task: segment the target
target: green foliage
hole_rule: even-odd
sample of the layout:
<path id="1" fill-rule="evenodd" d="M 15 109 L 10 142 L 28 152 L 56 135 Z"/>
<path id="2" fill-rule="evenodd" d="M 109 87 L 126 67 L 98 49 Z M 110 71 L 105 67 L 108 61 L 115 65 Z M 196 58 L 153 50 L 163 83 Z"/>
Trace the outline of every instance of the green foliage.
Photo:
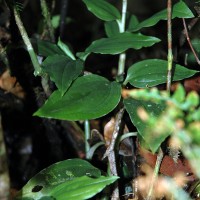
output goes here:
<path id="1" fill-rule="evenodd" d="M 83 1 L 86 5 L 89 11 L 93 13 L 96 16 L 101 19 L 105 21 L 111 21 L 116 20 L 121 18 L 121 16 L 118 10 L 112 5 L 105 0 L 97 0 L 99 1 L 93 0 L 83 0 Z"/>
<path id="2" fill-rule="evenodd" d="M 161 134 L 158 134 L 160 130 L 158 130 L 152 134 L 150 134 L 150 131 L 151 123 L 155 123 L 155 122 L 164 111 L 166 106 L 163 102 L 159 103 L 155 103 L 149 100 L 148 101 L 132 99 L 125 99 L 124 102 L 125 107 L 127 111 L 128 112 L 132 122 L 136 127 L 140 136 L 142 141 L 146 143 L 142 144 L 147 147 L 154 153 L 155 153 L 167 136 L 169 136 L 171 132 L 167 131 Z M 147 123 L 147 119 L 152 120 L 152 122 Z"/>
<path id="3" fill-rule="evenodd" d="M 79 120 L 94 119 L 105 115 L 111 111 L 116 107 L 119 102 L 121 95 L 121 89 L 120 85 L 116 82 L 110 82 L 106 79 L 100 76 L 96 75 L 86 75 L 76 79 L 72 85 L 68 90 L 63 96 L 59 90 L 55 91 L 49 98 L 42 108 L 40 108 L 34 115 L 51 118 L 69 120 Z"/>
<path id="4" fill-rule="evenodd" d="M 36 200 L 47 199 L 53 199 L 62 200 L 66 199 L 73 200 L 78 199 L 80 200 L 89 198 L 93 196 L 100 191 L 106 186 L 117 180 L 117 177 L 109 177 L 101 176 L 100 170 L 91 165 L 89 162 L 79 159 L 71 159 L 56 163 L 43 170 L 36 175 L 24 186 L 15 199 L 18 200 L 32 199 Z"/>
<path id="5" fill-rule="evenodd" d="M 38 54 L 46 57 L 42 64 L 43 72 L 49 75 L 50 79 L 54 82 L 57 88 L 44 104 L 34 115 L 37 116 L 65 120 L 84 120 L 95 119 L 106 115 L 115 109 L 124 106 L 130 117 L 133 124 L 138 130 L 140 143 L 148 148 L 154 153 L 158 150 L 162 143 L 169 135 L 173 138 L 178 139 L 185 155 L 191 162 L 199 177 L 200 173 L 197 168 L 200 164 L 200 160 L 197 155 L 200 153 L 199 142 L 200 119 L 199 96 L 194 92 L 186 94 L 183 87 L 179 86 L 175 93 L 171 97 L 167 91 L 159 91 L 156 89 L 136 89 L 128 91 L 128 98 L 121 101 L 121 94 L 122 86 L 126 87 L 128 83 L 137 88 L 146 88 L 156 86 L 167 82 L 167 61 L 158 59 L 148 59 L 132 64 L 129 68 L 125 80 L 121 74 L 119 82 L 119 76 L 112 82 L 101 76 L 93 74 L 84 75 L 84 62 L 91 53 L 117 55 L 125 52 L 130 49 L 138 50 L 146 47 L 150 47 L 162 40 L 155 37 L 144 35 L 137 31 L 143 28 L 153 26 L 161 20 L 167 20 L 167 10 L 162 10 L 143 22 L 139 23 L 136 16 L 129 14 L 126 18 L 126 22 L 125 32 L 120 32 L 120 28 L 123 18 L 117 8 L 105 0 L 83 0 L 88 10 L 100 19 L 104 21 L 105 31 L 108 37 L 95 40 L 82 52 L 76 53 L 77 59 L 72 52 L 70 46 L 66 45 L 60 40 L 55 44 L 43 41 L 38 41 L 37 46 Z M 93 196 L 107 186 L 115 181 L 119 177 L 107 177 L 101 176 L 100 171 L 85 161 L 77 160 L 68 160 L 53 165 L 43 170 L 29 181 L 24 187 L 17 198 L 38 200 L 41 199 L 54 199 L 61 200 L 70 199 L 86 199 Z M 181 80 L 193 76 L 198 71 L 188 69 L 178 64 L 174 64 L 172 81 Z M 179 1 L 173 8 L 172 18 L 190 18 L 195 17 L 183 1 Z M 92 147 L 90 153 L 90 158 L 94 151 L 104 142 L 100 142 Z M 177 190 L 173 192 L 176 196 L 181 191 Z"/>
<path id="6" fill-rule="evenodd" d="M 86 49 L 86 53 L 92 53 L 109 54 L 116 55 L 114 54 L 119 54 L 125 51 L 130 48 L 135 49 L 140 49 L 143 47 L 149 47 L 161 41 L 159 39 L 155 37 L 147 36 L 140 34 L 134 34 L 126 32 L 123 33 L 115 34 L 114 36 L 107 38 L 103 38 L 95 41 Z"/>
<path id="7" fill-rule="evenodd" d="M 51 80 L 55 82 L 56 85 L 60 91 L 63 96 L 74 80 L 80 75 L 83 70 L 84 64 L 81 60 L 72 60 L 67 57 L 63 55 L 59 55 L 55 54 L 56 55 L 48 56 L 42 64 L 42 69 L 50 76 Z"/>
<path id="8" fill-rule="evenodd" d="M 136 63 L 129 67 L 127 74 L 127 76 L 124 82 L 125 86 L 128 82 L 132 85 L 139 88 L 142 88 L 155 86 L 166 82 L 167 76 L 167 61 L 158 59 L 151 59 L 142 61 Z M 174 67 L 172 81 L 176 81 L 181 80 L 185 78 L 187 78 L 193 75 L 199 71 L 191 70 L 190 70 L 180 65 L 176 64 Z"/>
<path id="9" fill-rule="evenodd" d="M 165 9 L 155 14 L 151 17 L 140 23 L 134 27 L 133 28 L 129 28 L 128 31 L 134 32 L 139 30 L 145 27 L 150 27 L 155 25 L 161 20 L 166 20 L 167 18 L 167 10 Z M 193 14 L 186 4 L 182 1 L 181 1 L 177 3 L 173 6 L 172 16 L 172 20 L 173 19 L 177 17 L 178 18 L 193 18 L 194 16 Z"/>
<path id="10" fill-rule="evenodd" d="M 180 84 L 174 95 L 170 97 L 167 92 L 161 92 L 156 89 L 147 90 L 149 89 L 134 90 L 130 91 L 129 96 L 133 98 L 134 100 L 139 102 L 143 101 L 143 107 L 145 112 L 142 114 L 138 112 L 133 112 L 134 108 L 129 105 L 127 110 L 132 120 L 136 121 L 134 123 L 139 130 L 140 126 L 140 122 L 143 120 L 147 125 L 149 127 L 142 131 L 142 135 L 145 141 L 148 141 L 151 150 L 155 153 L 156 148 L 152 148 L 152 146 L 161 145 L 162 142 L 160 138 L 160 145 L 156 140 L 149 143 L 152 140 L 148 138 L 151 137 L 156 138 L 154 136 L 161 137 L 167 134 L 171 134 L 172 140 L 178 141 L 181 149 L 192 165 L 198 177 L 200 177 L 199 167 L 200 161 L 199 155 L 200 151 L 200 139 L 200 124 L 199 97 L 197 93 L 193 91 L 186 95 L 183 88 Z M 166 107 L 157 116 L 152 115 L 152 114 L 148 109 L 149 101 L 155 104 L 159 105 L 165 103 Z M 130 100 L 126 100 L 126 108 L 129 101 Z M 142 115 L 147 115 L 144 121 L 144 116 Z M 158 113 L 159 109 L 156 108 Z"/>

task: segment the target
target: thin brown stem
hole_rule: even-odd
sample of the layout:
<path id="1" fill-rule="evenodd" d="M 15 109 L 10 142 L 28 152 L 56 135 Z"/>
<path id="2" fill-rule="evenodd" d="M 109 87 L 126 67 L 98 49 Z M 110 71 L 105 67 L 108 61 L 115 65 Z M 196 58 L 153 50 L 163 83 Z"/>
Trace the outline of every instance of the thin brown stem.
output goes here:
<path id="1" fill-rule="evenodd" d="M 116 117 L 115 125 L 110 144 L 108 147 L 104 156 L 105 157 L 103 158 L 108 157 L 110 168 L 111 175 L 116 176 L 118 175 L 117 170 L 116 162 L 115 147 L 117 139 L 119 135 L 120 128 L 122 119 L 124 112 L 124 108 L 122 108 L 118 113 Z M 113 192 L 112 197 L 111 199 L 114 200 L 119 199 L 119 192 L 118 185 L 116 182 L 115 187 L 115 188 Z"/>
<path id="2" fill-rule="evenodd" d="M 170 92 L 171 85 L 171 81 L 172 77 L 171 78 L 172 72 L 171 74 L 173 61 L 172 46 L 172 21 L 171 23 L 172 19 L 172 1 L 170 0 L 168 0 L 167 5 L 167 27 L 168 43 L 168 65 L 167 82 L 167 91 Z"/>
<path id="3" fill-rule="evenodd" d="M 195 58 L 197 63 L 199 64 L 197 65 L 200 65 L 200 61 L 197 54 L 192 45 L 188 32 L 187 26 L 184 18 L 182 18 L 183 22 L 184 30 L 185 35 L 189 45 L 193 54 Z"/>

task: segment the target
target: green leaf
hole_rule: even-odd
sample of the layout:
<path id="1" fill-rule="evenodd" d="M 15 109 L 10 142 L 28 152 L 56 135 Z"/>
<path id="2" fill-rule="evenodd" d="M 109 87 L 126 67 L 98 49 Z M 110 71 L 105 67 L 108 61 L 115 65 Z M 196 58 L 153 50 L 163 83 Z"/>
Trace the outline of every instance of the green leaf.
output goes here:
<path id="1" fill-rule="evenodd" d="M 125 99 L 124 102 L 125 107 L 129 115 L 132 122 L 137 129 L 140 136 L 145 142 L 149 147 L 152 152 L 155 153 L 160 146 L 161 144 L 170 133 L 161 134 L 155 135 L 154 136 L 147 130 L 151 128 L 148 123 L 147 123 L 138 116 L 138 110 L 142 108 L 143 109 L 144 109 L 150 118 L 155 118 L 155 119 L 159 117 L 165 109 L 165 107 L 166 107 L 164 103 L 154 103 L 150 101 L 146 101 L 133 99 L 129 98 L 130 99 Z"/>
<path id="2" fill-rule="evenodd" d="M 86 49 L 86 53 L 91 53 L 110 54 L 114 55 L 115 54 L 119 54 L 125 51 L 130 48 L 135 49 L 140 49 L 143 47 L 147 47 L 151 46 L 160 41 L 159 39 L 154 37 L 142 35 L 143 34 L 134 34 L 126 32 L 122 33 L 120 33 L 109 38 L 103 38 L 95 41 Z"/>
<path id="3" fill-rule="evenodd" d="M 151 17 L 147 19 L 140 23 L 136 26 L 128 29 L 128 31 L 130 31 L 134 32 L 140 30 L 142 28 L 146 27 L 150 27 L 156 24 L 161 20 L 167 20 L 167 10 L 165 9 L 155 14 Z M 172 15 L 172 19 L 177 18 L 193 18 L 194 16 L 193 14 L 186 4 L 182 1 L 181 1 L 177 3 L 173 6 Z"/>
<path id="4" fill-rule="evenodd" d="M 139 88 L 152 87 L 166 82 L 167 78 L 167 61 L 158 59 L 151 59 L 147 60 L 141 61 L 132 65 L 128 70 L 126 80 L 125 78 L 124 84 L 127 84 L 128 82 L 132 85 Z M 175 81 L 181 80 L 192 76 L 196 73 L 199 71 L 197 71 L 188 69 L 180 65 L 176 64 L 174 68 L 174 70 L 172 80 Z"/>
<path id="5" fill-rule="evenodd" d="M 49 98 L 46 102 L 34 115 L 44 117 L 48 117 L 57 119 L 72 120 L 79 120 L 94 119 L 105 115 L 111 111 L 116 107 L 120 100 L 121 94 L 121 86 L 116 82 L 110 82 L 106 79 L 100 76 L 96 75 L 88 75 L 81 77 L 77 78 L 69 89 L 63 97 L 59 91 L 55 91 Z"/>
<path id="6" fill-rule="evenodd" d="M 101 173 L 100 170 L 91 165 L 89 162 L 79 159 L 68 159 L 70 160 L 66 160 L 59 162 L 58 162 L 44 169 L 28 181 L 28 182 L 22 189 L 19 194 L 18 194 L 16 199 L 25 198 L 34 198 L 34 200 L 39 199 L 42 197 L 49 196 L 54 196 L 54 192 L 57 191 L 56 188 L 65 186 L 66 184 L 67 183 L 72 181 L 73 180 L 86 175 L 87 176 L 99 178 L 101 177 Z M 72 188 L 67 188 L 70 189 Z"/>
<path id="7" fill-rule="evenodd" d="M 84 63 L 82 61 L 78 60 L 72 60 L 65 56 L 61 55 L 53 55 L 53 56 L 46 57 L 48 58 L 42 63 L 43 70 L 47 73 L 49 74 L 51 80 L 54 81 L 59 90 L 60 90 L 62 96 L 66 92 L 72 83 L 80 74 L 82 72 Z"/>
<path id="8" fill-rule="evenodd" d="M 172 97 L 174 99 L 178 102 L 181 103 L 185 100 L 185 97 L 186 93 L 183 86 L 180 84 L 179 83 L 178 87 Z"/>
<path id="9" fill-rule="evenodd" d="M 66 200 L 66 196 L 67 198 L 67 200 L 79 200 L 88 199 L 100 192 L 108 185 L 109 185 L 114 182 L 119 178 L 115 176 L 110 177 L 106 177 L 102 176 L 98 178 L 92 178 L 85 176 L 82 177 L 78 178 L 66 183 L 61 186 L 61 185 L 56 188 L 51 193 L 51 195 L 56 197 L 57 200 Z"/>
<path id="10" fill-rule="evenodd" d="M 59 37 L 58 46 L 59 47 L 60 47 L 63 52 L 73 60 L 76 60 L 75 56 L 73 54 L 70 50 L 68 46 L 61 41 Z"/>
<path id="11" fill-rule="evenodd" d="M 89 11 L 91 12 L 97 17 L 105 21 L 111 21 L 116 20 L 121 18 L 121 16 L 118 10 L 111 4 L 104 0 L 83 0 L 83 1 L 86 5 Z"/>
<path id="12" fill-rule="evenodd" d="M 106 35 L 109 37 L 111 37 L 118 34 L 119 32 L 119 27 L 116 21 L 108 21 L 110 22 L 105 22 L 104 24 Z"/>
<path id="13" fill-rule="evenodd" d="M 127 17 L 127 26 L 126 30 L 130 30 L 135 28 L 139 23 L 139 22 L 136 16 L 134 15 L 129 15 L 131 16 Z"/>
<path id="14" fill-rule="evenodd" d="M 48 41 L 41 40 L 37 40 L 37 50 L 38 54 L 43 56 L 45 57 L 57 54 L 61 55 L 65 55 L 65 53 L 55 44 Z"/>

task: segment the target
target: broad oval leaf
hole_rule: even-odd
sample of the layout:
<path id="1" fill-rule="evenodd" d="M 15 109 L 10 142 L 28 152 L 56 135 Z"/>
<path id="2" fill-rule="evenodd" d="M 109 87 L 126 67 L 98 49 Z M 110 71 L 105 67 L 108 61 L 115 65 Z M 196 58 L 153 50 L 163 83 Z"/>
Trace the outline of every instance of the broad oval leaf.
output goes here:
<path id="1" fill-rule="evenodd" d="M 65 56 L 61 55 L 48 56 L 42 64 L 43 70 L 47 73 L 49 74 L 51 80 L 54 81 L 57 87 L 60 91 L 63 96 L 64 94 L 70 86 L 73 81 L 80 75 L 83 69 L 84 65 L 83 61 L 79 60 L 72 60 Z"/>
<path id="2" fill-rule="evenodd" d="M 46 102 L 34 115 L 44 117 L 48 117 L 57 119 L 72 120 L 79 120 L 94 119 L 105 115 L 111 111 L 116 107 L 120 100 L 121 94 L 121 86 L 116 82 L 110 82 L 106 79 L 100 76 L 96 75 L 88 75 L 77 78 L 72 85 L 65 94 L 63 97 L 59 91 L 55 91 L 49 98 Z"/>
<path id="3" fill-rule="evenodd" d="M 151 17 L 145 20 L 134 27 L 129 28 L 128 31 L 132 31 L 132 32 L 140 30 L 142 28 L 146 27 L 150 27 L 156 24 L 161 20 L 167 20 L 167 10 L 165 9 L 155 14 Z M 176 18 L 193 18 L 194 16 L 193 14 L 186 4 L 182 1 L 181 1 L 177 3 L 173 6 L 172 15 L 172 19 Z"/>
<path id="4" fill-rule="evenodd" d="M 111 21 L 116 20 L 121 18 L 121 16 L 118 10 L 111 4 L 104 0 L 83 0 L 83 1 L 86 5 L 89 11 L 91 12 L 96 16 L 101 19 L 105 21 Z"/>
<path id="5" fill-rule="evenodd" d="M 158 59 L 148 59 L 150 60 L 145 60 L 134 64 L 128 69 L 127 76 L 123 84 L 127 84 L 128 82 L 132 85 L 139 88 L 142 88 L 155 86 L 166 82 L 167 78 L 167 61 Z M 175 81 L 181 80 L 192 76 L 196 73 L 199 71 L 197 71 L 188 69 L 180 65 L 176 64 L 174 67 L 174 70 L 172 80 Z"/>
<path id="6" fill-rule="evenodd" d="M 98 178 L 92 178 L 85 176 L 82 177 L 78 178 L 66 183 L 62 186 L 61 185 L 56 188 L 51 193 L 52 196 L 56 197 L 56 200 L 66 200 L 66 196 L 67 198 L 67 200 L 79 200 L 88 199 L 92 197 L 103 190 L 107 185 L 109 185 L 114 182 L 119 178 L 115 176 L 108 177 L 102 176 Z"/>
<path id="7" fill-rule="evenodd" d="M 52 189 L 61 184 L 67 181 L 70 181 L 78 177 L 84 176 L 87 175 L 93 177 L 98 177 L 102 176 L 100 170 L 91 165 L 90 163 L 84 160 L 78 159 L 69 159 L 67 160 L 61 161 L 51 165 L 41 171 L 28 181 L 27 183 L 22 189 L 18 195 L 20 197 L 31 197 L 31 195 L 38 196 L 38 197 L 48 195 L 48 194 Z"/>
<path id="8" fill-rule="evenodd" d="M 135 49 L 140 49 L 143 47 L 149 47 L 157 43 L 161 40 L 155 37 L 147 36 L 140 34 L 136 34 L 125 32 L 124 33 L 120 33 L 108 38 L 103 38 L 95 41 L 86 49 L 86 53 L 92 53 L 108 54 L 112 54 L 112 55 L 121 53 L 125 51 L 130 48 Z"/>
<path id="9" fill-rule="evenodd" d="M 152 136 L 148 131 L 148 126 L 145 122 L 145 121 L 140 118 L 137 113 L 138 113 L 138 109 L 144 109 L 150 117 L 154 118 L 155 117 L 159 117 L 165 109 L 165 107 L 166 107 L 164 103 L 154 103 L 150 101 L 138 100 L 130 98 L 129 99 L 125 99 L 124 102 L 125 107 L 129 115 L 132 122 L 137 129 L 141 139 L 145 141 L 145 145 L 147 145 L 154 154 L 157 151 L 161 144 L 166 138 L 166 137 L 170 135 L 171 133 L 160 134 Z"/>

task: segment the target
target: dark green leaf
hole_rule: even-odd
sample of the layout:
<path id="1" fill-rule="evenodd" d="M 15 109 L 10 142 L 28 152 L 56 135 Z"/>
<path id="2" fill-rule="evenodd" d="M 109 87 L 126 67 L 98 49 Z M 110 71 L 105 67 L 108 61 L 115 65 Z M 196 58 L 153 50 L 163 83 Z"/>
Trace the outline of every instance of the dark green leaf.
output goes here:
<path id="1" fill-rule="evenodd" d="M 61 55 L 52 55 L 54 56 L 49 56 L 42 64 L 44 71 L 48 73 L 52 81 L 54 81 L 56 85 L 60 91 L 63 96 L 73 81 L 79 76 L 83 69 L 84 65 L 82 61 L 78 60 L 72 60 L 65 56 Z"/>
<path id="2" fill-rule="evenodd" d="M 111 37 L 118 34 L 119 32 L 119 27 L 116 21 L 108 21 L 110 22 L 106 22 L 104 23 L 105 29 L 105 31 L 108 37 Z"/>
<path id="3" fill-rule="evenodd" d="M 139 88 L 142 88 L 155 86 L 166 82 L 167 78 L 167 61 L 158 59 L 148 59 L 150 60 L 146 60 L 133 64 L 128 70 L 127 76 L 123 84 L 127 84 L 128 82 L 132 85 Z M 172 80 L 175 81 L 181 80 L 192 76 L 193 75 L 199 71 L 197 71 L 188 69 L 180 65 L 176 64 L 174 68 L 174 71 L 173 75 Z"/>
<path id="4" fill-rule="evenodd" d="M 54 164 L 48 167 L 40 172 L 28 181 L 28 182 L 22 189 L 19 194 L 18 194 L 16 199 L 25 198 L 34 198 L 34 200 L 40 199 L 40 198 L 48 196 L 53 196 L 57 198 L 58 197 L 54 196 L 54 192 L 57 191 L 56 188 L 65 186 L 67 182 L 70 182 L 78 177 L 87 176 L 93 177 L 100 178 L 101 174 L 100 170 L 91 165 L 89 162 L 79 159 L 71 159 L 63 161 Z M 67 188 L 70 189 L 72 188 Z"/>
<path id="5" fill-rule="evenodd" d="M 37 40 L 37 48 L 38 54 L 43 56 L 45 57 L 57 54 L 61 55 L 65 55 L 65 54 L 57 45 L 52 43 L 48 41 L 41 40 Z"/>
<path id="6" fill-rule="evenodd" d="M 136 26 L 128 29 L 130 31 L 137 31 L 141 29 L 142 28 L 146 27 L 150 27 L 156 24 L 161 20 L 166 20 L 167 18 L 167 10 L 165 9 L 155 14 L 151 17 L 147 19 L 140 23 Z M 173 6 L 172 16 L 172 20 L 173 19 L 177 17 L 180 18 L 193 18 L 194 16 L 193 14 L 186 4 L 182 1 L 181 1 L 177 3 Z"/>
<path id="7" fill-rule="evenodd" d="M 108 185 L 109 185 L 114 182 L 119 178 L 115 176 L 110 177 L 106 177 L 102 176 L 98 178 L 92 178 L 85 176 L 82 177 L 78 178 L 68 182 L 64 184 L 59 186 L 53 190 L 52 189 L 51 195 L 56 197 L 56 200 L 66 200 L 66 196 L 67 198 L 67 200 L 79 200 L 88 199 L 100 192 Z"/>
<path id="8" fill-rule="evenodd" d="M 59 91 L 55 91 L 49 98 L 47 101 L 34 115 L 59 119 L 70 120 L 79 120 L 92 119 L 100 117 L 107 114 L 115 108 L 119 102 L 121 95 L 121 88 L 119 84 L 115 82 L 110 82 L 106 79 L 100 76 L 94 75 L 87 75 L 76 79 L 64 96 L 61 96 L 61 93 Z"/>
<path id="9" fill-rule="evenodd" d="M 132 122 L 137 129 L 140 136 L 145 142 L 149 147 L 154 154 L 160 146 L 161 144 L 170 133 L 160 134 L 152 136 L 148 129 L 150 129 L 147 123 L 138 116 L 138 109 L 139 109 L 143 108 L 151 118 L 156 118 L 160 116 L 165 109 L 165 104 L 163 103 L 154 103 L 150 101 L 146 101 L 133 99 L 125 99 L 124 102 L 125 107 L 127 111 L 128 112 Z"/>
<path id="10" fill-rule="evenodd" d="M 92 53 L 111 54 L 118 54 L 123 52 L 130 48 L 135 49 L 140 49 L 143 47 L 147 47 L 151 46 L 160 41 L 159 39 L 154 37 L 142 35 L 143 34 L 134 34 L 126 32 L 124 33 L 120 33 L 112 37 L 108 38 L 103 38 L 95 41 L 86 49 L 86 53 Z"/>
<path id="11" fill-rule="evenodd" d="M 139 23 L 139 22 L 136 16 L 134 15 L 129 15 L 131 16 L 127 17 L 127 28 L 125 29 L 129 30 L 134 29 Z"/>
<path id="12" fill-rule="evenodd" d="M 89 11 L 93 13 L 96 16 L 101 19 L 105 21 L 111 21 L 116 20 L 121 18 L 121 16 L 118 10 L 111 4 L 104 0 L 83 0 L 83 1 L 86 5 Z"/>

